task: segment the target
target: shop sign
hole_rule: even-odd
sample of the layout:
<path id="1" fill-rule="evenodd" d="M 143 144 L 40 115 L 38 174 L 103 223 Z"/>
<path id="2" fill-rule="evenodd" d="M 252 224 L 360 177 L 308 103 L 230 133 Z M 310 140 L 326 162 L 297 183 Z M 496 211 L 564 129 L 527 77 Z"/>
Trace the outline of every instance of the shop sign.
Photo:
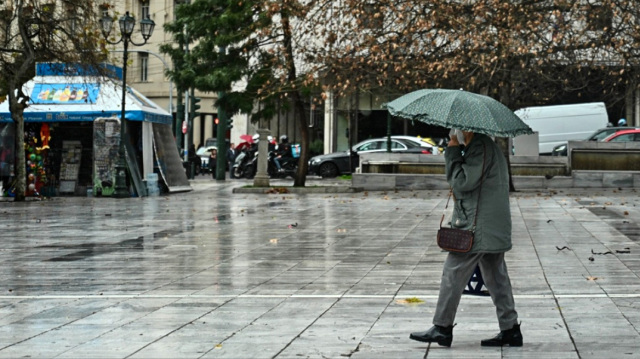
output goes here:
<path id="1" fill-rule="evenodd" d="M 95 104 L 100 90 L 100 85 L 96 83 L 92 84 L 65 84 L 55 83 L 53 84 L 35 84 L 31 95 L 31 99 L 34 104 Z"/>

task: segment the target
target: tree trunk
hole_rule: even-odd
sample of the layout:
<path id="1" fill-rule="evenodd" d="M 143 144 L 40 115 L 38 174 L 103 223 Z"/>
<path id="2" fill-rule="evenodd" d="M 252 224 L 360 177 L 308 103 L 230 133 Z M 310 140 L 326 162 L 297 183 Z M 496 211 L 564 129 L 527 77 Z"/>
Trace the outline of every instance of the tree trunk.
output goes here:
<path id="1" fill-rule="evenodd" d="M 509 192 L 515 192 L 516 190 L 514 186 L 510 162 L 510 156 L 511 150 L 509 144 L 509 138 L 501 137 L 496 137 L 496 141 L 506 159 L 509 178 Z"/>
<path id="2" fill-rule="evenodd" d="M 15 146 L 14 150 L 15 156 L 15 196 L 14 201 L 25 201 L 26 183 L 26 163 L 24 145 L 24 120 L 23 116 L 24 110 L 24 106 L 19 102 L 15 95 L 10 92 L 8 96 L 11 115 L 15 125 Z"/>
<path id="3" fill-rule="evenodd" d="M 288 13 L 284 10 L 281 14 L 281 22 L 283 30 L 283 39 L 284 53 L 288 75 L 288 84 L 292 89 L 290 93 L 294 104 L 296 119 L 298 123 L 302 137 L 301 146 L 301 153 L 298 162 L 298 168 L 294 182 L 294 187 L 304 187 L 306 182 L 306 175 L 308 171 L 308 161 L 309 137 L 308 124 L 305 113 L 303 101 L 297 86 L 297 75 L 293 52 L 291 27 Z"/>
<path id="4" fill-rule="evenodd" d="M 304 187 L 306 182 L 306 176 L 308 171 L 309 145 L 309 136 L 308 123 L 305 114 L 304 107 L 301 96 L 298 92 L 295 92 L 294 97 L 296 112 L 298 114 L 297 118 L 302 138 L 301 143 L 301 152 L 298 161 L 298 168 L 294 182 L 294 187 Z"/>
<path id="5" fill-rule="evenodd" d="M 510 161 L 510 157 L 512 150 L 509 144 L 509 138 L 497 138 L 497 142 L 502 151 L 504 156 L 507 164 L 509 180 L 509 192 L 514 192 L 516 191 L 515 187 L 513 183 L 513 179 Z M 500 98 L 500 102 L 512 110 L 512 98 L 511 94 L 512 92 L 510 86 L 502 86 L 499 92 Z M 507 79 L 504 81 L 507 83 L 512 83 L 510 76 L 510 72 L 508 71 Z"/>

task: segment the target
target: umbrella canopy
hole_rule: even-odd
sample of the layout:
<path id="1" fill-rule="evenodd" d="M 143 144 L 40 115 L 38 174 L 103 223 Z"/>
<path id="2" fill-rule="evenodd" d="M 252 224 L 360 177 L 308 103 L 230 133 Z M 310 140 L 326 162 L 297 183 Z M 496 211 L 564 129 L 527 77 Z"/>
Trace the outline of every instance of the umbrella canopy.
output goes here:
<path id="1" fill-rule="evenodd" d="M 245 135 L 240 135 L 240 139 L 244 141 L 244 142 L 253 143 L 254 143 L 253 136 L 248 134 L 243 134 Z"/>
<path id="2" fill-rule="evenodd" d="M 435 89 L 423 89 L 402 96 L 384 105 L 392 115 L 408 119 L 420 121 L 429 124 L 501 137 L 514 137 L 525 134 L 533 134 L 531 128 L 509 109 L 501 103 L 489 97 L 461 90 Z"/>

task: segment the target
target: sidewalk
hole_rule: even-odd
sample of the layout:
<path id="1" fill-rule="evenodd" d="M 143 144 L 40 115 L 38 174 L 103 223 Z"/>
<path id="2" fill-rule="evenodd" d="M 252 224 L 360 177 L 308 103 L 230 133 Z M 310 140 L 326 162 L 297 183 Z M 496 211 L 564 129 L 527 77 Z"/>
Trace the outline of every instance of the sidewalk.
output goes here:
<path id="1" fill-rule="evenodd" d="M 158 197 L 119 199 L 74 197 L 27 203 L 0 202 L 0 358 L 385 358 L 640 358 L 640 201 L 635 190 L 569 190 L 552 192 L 521 192 L 511 195 L 514 249 L 506 254 L 525 341 L 522 348 L 482 348 L 479 341 L 499 332 L 490 297 L 463 295 L 451 349 L 409 340 L 409 333 L 430 328 L 445 254 L 435 245 L 435 235 L 446 199 L 446 191 L 417 191 L 308 194 L 232 194 L 232 189 L 250 182 L 234 181 L 217 182 L 204 177 L 191 181 L 195 191 Z"/>

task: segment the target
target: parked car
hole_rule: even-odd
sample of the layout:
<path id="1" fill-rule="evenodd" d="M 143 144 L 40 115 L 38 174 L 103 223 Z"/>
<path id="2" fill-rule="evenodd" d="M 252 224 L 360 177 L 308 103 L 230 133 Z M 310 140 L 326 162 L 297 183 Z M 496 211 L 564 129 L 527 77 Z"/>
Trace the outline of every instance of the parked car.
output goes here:
<path id="1" fill-rule="evenodd" d="M 628 127 L 624 126 L 622 127 L 608 127 L 600 129 L 595 132 L 586 139 L 586 141 L 602 141 L 614 133 L 621 131 L 636 129 L 640 129 L 640 128 Z M 554 147 L 552 151 L 552 156 L 567 156 L 567 144 L 563 144 Z"/>
<path id="2" fill-rule="evenodd" d="M 201 147 L 196 151 L 196 155 L 200 157 L 201 163 L 201 169 L 200 174 L 209 173 L 209 167 L 208 165 L 210 156 L 213 149 L 214 149 L 218 150 L 216 146 L 203 146 L 205 147 Z"/>
<path id="3" fill-rule="evenodd" d="M 430 138 L 419 137 L 415 136 L 394 135 L 390 137 L 393 139 L 398 139 L 410 141 L 422 147 L 427 148 L 434 154 L 439 154 L 434 152 L 436 151 L 440 152 L 439 148 L 434 141 Z"/>
<path id="4" fill-rule="evenodd" d="M 387 150 L 387 138 L 381 138 L 365 140 L 353 146 L 351 150 L 316 156 L 312 157 L 309 162 L 309 173 L 318 175 L 324 178 L 335 177 L 339 175 L 352 173 L 355 168 L 359 166 L 359 155 L 363 153 L 374 152 L 381 152 Z M 391 138 L 391 148 L 392 152 L 401 152 L 431 154 L 430 150 L 410 141 L 402 139 Z"/>
<path id="5" fill-rule="evenodd" d="M 603 140 L 605 142 L 621 142 L 640 141 L 640 129 L 629 129 L 627 130 L 619 131 L 612 134 Z"/>
<path id="6" fill-rule="evenodd" d="M 217 148 L 217 138 L 213 137 L 209 138 L 208 138 L 205 140 L 204 147 L 216 146 Z M 227 149 L 229 146 L 229 139 L 225 139 L 226 145 L 227 143 Z"/>

